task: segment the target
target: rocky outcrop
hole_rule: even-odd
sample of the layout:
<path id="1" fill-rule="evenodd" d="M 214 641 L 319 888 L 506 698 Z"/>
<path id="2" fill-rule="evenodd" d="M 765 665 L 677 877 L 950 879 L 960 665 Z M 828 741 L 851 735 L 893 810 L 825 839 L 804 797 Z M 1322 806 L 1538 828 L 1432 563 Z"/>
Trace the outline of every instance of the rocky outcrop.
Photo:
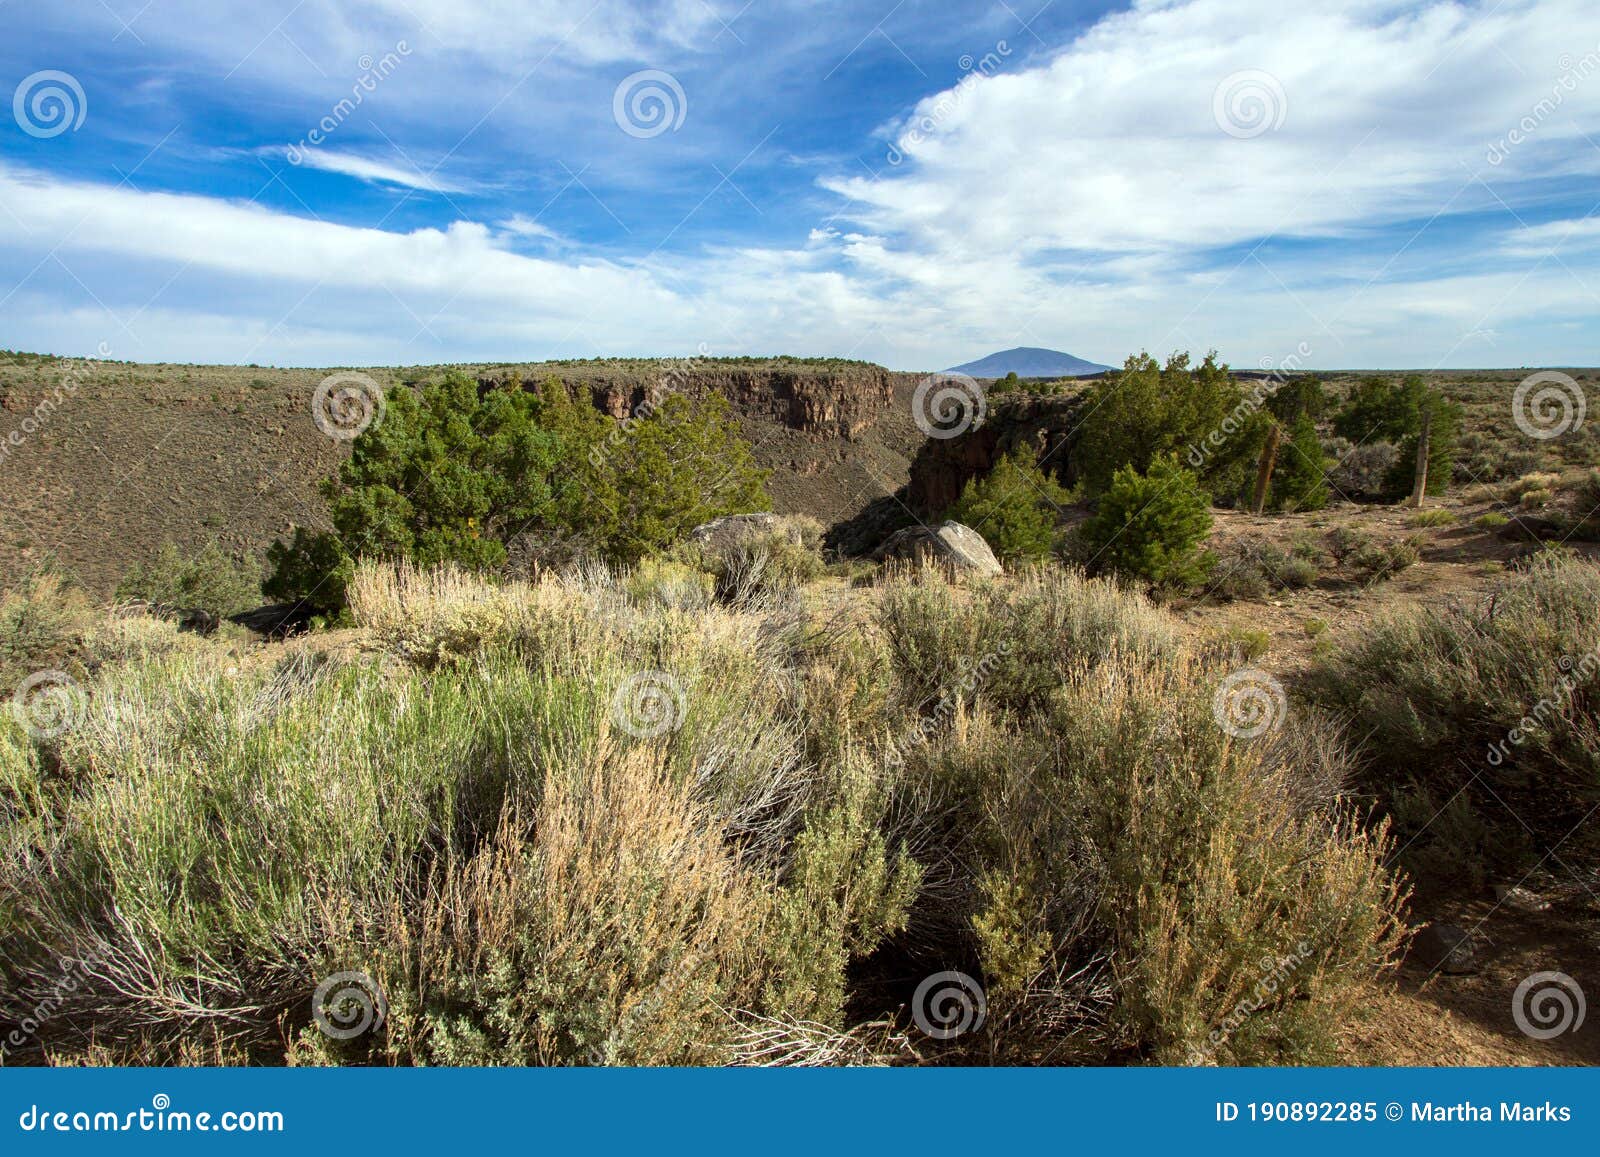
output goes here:
<path id="1" fill-rule="evenodd" d="M 642 363 L 623 369 L 579 365 L 539 367 L 521 377 L 522 387 L 537 391 L 548 377 L 556 377 L 574 391 L 587 392 L 595 408 L 619 421 L 637 412 L 644 403 L 657 401 L 664 393 L 680 392 L 691 398 L 719 392 L 738 416 L 752 422 L 773 423 L 814 436 L 856 439 L 881 419 L 895 404 L 894 390 L 888 370 L 866 363 L 824 367 L 782 363 L 729 366 L 715 361 L 688 359 Z M 504 384 L 504 377 L 483 376 L 479 385 Z"/>
<path id="2" fill-rule="evenodd" d="M 751 513 L 721 517 L 693 528 L 689 533 L 689 540 L 716 553 L 732 548 L 751 538 L 764 538 L 785 529 L 781 517 L 771 513 Z M 798 531 L 790 531 L 790 537 L 798 544 Z"/>
<path id="3" fill-rule="evenodd" d="M 1000 458 L 1020 445 L 1032 449 L 1048 471 L 1068 486 L 1076 479 L 1071 451 L 1083 410 L 1083 395 L 1061 397 L 1008 398 L 991 405 L 983 423 L 958 436 L 946 439 L 928 438 L 912 462 L 905 501 L 917 514 L 937 514 L 955 503 L 968 479 L 988 474 Z"/>
<path id="4" fill-rule="evenodd" d="M 873 557 L 879 561 L 894 560 L 939 563 L 957 572 L 983 576 L 1000 575 L 1002 567 L 989 545 L 974 529 L 953 521 L 946 521 L 935 527 L 917 525 L 906 527 L 896 532 L 875 551 Z"/>

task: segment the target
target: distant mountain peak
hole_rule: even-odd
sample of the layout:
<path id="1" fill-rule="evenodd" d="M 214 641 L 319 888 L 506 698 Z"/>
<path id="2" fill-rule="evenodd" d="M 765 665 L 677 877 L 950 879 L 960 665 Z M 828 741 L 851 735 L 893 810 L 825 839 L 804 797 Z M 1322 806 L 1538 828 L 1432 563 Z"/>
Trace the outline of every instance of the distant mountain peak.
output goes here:
<path id="1" fill-rule="evenodd" d="M 1053 378 L 1086 376 L 1110 370 L 1114 367 L 1092 362 L 1062 351 L 1033 347 L 1015 347 L 951 368 L 948 372 L 960 373 L 977 378 L 1001 378 L 1012 372 L 1023 378 Z"/>

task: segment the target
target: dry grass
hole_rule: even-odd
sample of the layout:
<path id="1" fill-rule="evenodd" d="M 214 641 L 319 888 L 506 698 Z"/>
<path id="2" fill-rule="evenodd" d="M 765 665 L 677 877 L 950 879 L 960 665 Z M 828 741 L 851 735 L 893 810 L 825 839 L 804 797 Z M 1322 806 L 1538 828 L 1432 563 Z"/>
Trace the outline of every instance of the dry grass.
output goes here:
<path id="1" fill-rule="evenodd" d="M 52 740 L 0 721 L 0 965 L 12 1021 L 54 999 L 35 1043 L 58 1061 L 524 1064 L 655 1063 L 809 1064 L 938 1059 L 943 1051 L 1025 1061 L 1063 1047 L 1076 1060 L 1317 1060 L 1394 940 L 1397 886 L 1378 866 L 1384 837 L 1356 826 L 1341 795 L 1349 751 L 1338 732 L 1299 712 L 1271 738 L 1231 741 L 1212 715 L 1219 661 L 1190 653 L 1172 616 L 1118 586 L 1053 569 L 962 589 L 923 573 L 859 594 L 877 613 L 832 629 L 790 603 L 683 604 L 602 572 L 496 585 L 457 572 L 364 567 L 350 584 L 357 629 L 329 648 L 268 649 L 244 661 L 233 646 L 126 619 L 97 626 L 82 723 Z M 965 965 L 989 985 L 995 1017 L 980 1039 L 912 1045 L 894 980 L 909 959 L 928 972 Z M 322 978 L 348 970 L 371 977 L 389 1002 L 383 1029 L 340 1044 L 309 1024 L 309 996 Z M 1267 953 L 1294 955 L 1293 982 L 1235 1026 L 1230 1019 Z M 94 961 L 90 980 L 58 1000 L 54 981 L 64 957 Z"/>

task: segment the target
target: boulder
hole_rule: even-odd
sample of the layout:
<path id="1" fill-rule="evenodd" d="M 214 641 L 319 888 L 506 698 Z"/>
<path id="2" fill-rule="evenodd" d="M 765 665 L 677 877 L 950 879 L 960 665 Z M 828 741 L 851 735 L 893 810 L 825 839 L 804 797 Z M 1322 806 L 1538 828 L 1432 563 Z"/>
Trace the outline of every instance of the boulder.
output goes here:
<path id="1" fill-rule="evenodd" d="M 780 516 L 770 513 L 750 513 L 721 517 L 695 527 L 689 533 L 690 540 L 714 553 L 721 553 L 751 538 L 763 538 L 780 531 L 788 534 L 799 545 L 798 531 L 785 526 L 784 520 Z"/>
<path id="2" fill-rule="evenodd" d="M 1477 965 L 1474 943 L 1470 934 L 1457 925 L 1434 923 L 1426 926 L 1417 933 L 1412 943 L 1411 955 L 1416 962 L 1431 972 L 1436 971 L 1451 975 L 1467 974 L 1476 971 Z"/>
<path id="3" fill-rule="evenodd" d="M 1547 911 L 1551 906 L 1549 900 L 1521 886 L 1495 885 L 1494 894 L 1499 904 L 1519 912 L 1532 913 Z"/>
<path id="4" fill-rule="evenodd" d="M 1001 565 L 990 547 L 980 534 L 968 526 L 952 521 L 946 521 L 935 527 L 919 525 L 904 528 L 894 533 L 872 555 L 875 560 L 933 561 L 959 572 L 986 576 L 999 575 L 1002 571 Z"/>

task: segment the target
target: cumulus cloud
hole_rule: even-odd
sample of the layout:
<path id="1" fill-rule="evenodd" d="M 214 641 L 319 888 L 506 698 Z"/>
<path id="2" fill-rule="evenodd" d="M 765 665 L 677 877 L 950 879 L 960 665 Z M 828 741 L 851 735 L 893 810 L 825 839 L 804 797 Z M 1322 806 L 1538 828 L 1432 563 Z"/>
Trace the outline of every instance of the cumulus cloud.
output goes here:
<path id="1" fill-rule="evenodd" d="M 299 363 L 488 360 L 570 355 L 722 352 L 838 354 L 914 369 L 957 363 L 1005 345 L 1054 345 L 1105 362 L 1136 349 L 1215 348 L 1240 365 L 1312 347 L 1312 366 L 1473 364 L 1492 337 L 1497 359 L 1575 363 L 1599 301 L 1600 232 L 1586 206 L 1551 208 L 1549 190 L 1564 181 L 1588 189 L 1600 156 L 1584 137 L 1600 135 L 1600 43 L 1592 71 L 1574 29 L 1595 26 L 1577 0 L 1428 5 L 1409 9 L 1363 0 L 1290 8 L 1263 0 L 1144 0 L 1046 56 L 1008 55 L 999 71 L 927 98 L 886 123 L 883 136 L 904 158 L 870 179 L 823 173 L 817 183 L 842 200 L 801 219 L 773 210 L 764 243 L 728 246 L 708 221 L 700 248 L 656 253 L 642 236 L 597 247 L 563 222 L 562 234 L 510 205 L 467 201 L 474 217 L 439 227 L 364 227 L 207 195 L 157 192 L 0 166 L 0 246 L 23 282 L 0 312 L 0 338 L 21 346 L 83 330 L 51 348 L 89 350 L 107 327 L 123 332 L 119 356 Z M 624 12 L 604 4 L 578 32 L 543 6 L 372 0 L 361 11 L 387 18 L 408 6 L 443 39 L 480 37 L 505 59 L 584 39 L 575 55 L 607 66 L 672 46 L 691 54 L 717 25 L 698 0 Z M 430 188 L 415 170 L 355 149 L 319 151 L 316 166 L 366 181 Z M 1492 163 L 1489 153 L 1528 117 L 1536 124 Z M 329 15 L 338 41 L 350 15 Z M 81 308 L 83 289 L 107 311 Z"/>
<path id="2" fill-rule="evenodd" d="M 1596 27 L 1586 0 L 1467 5 L 1441 2 L 1410 9 L 1367 0 L 1286 6 L 1273 0 L 1205 0 L 1145 3 L 1106 19 L 1043 65 L 981 77 L 926 100 L 889 130 L 906 161 L 882 177 L 827 178 L 825 186 L 852 200 L 851 214 L 873 230 L 939 252 L 1127 251 L 1232 245 L 1269 235 L 1330 237 L 1358 226 L 1428 217 L 1478 172 L 1492 173 L 1487 150 L 1571 71 L 1574 29 Z M 1600 79 L 1575 83 L 1559 111 L 1497 177 L 1551 175 L 1552 153 L 1600 127 Z M 1600 169 L 1600 151 L 1567 147 L 1555 168 L 1590 174 Z"/>

